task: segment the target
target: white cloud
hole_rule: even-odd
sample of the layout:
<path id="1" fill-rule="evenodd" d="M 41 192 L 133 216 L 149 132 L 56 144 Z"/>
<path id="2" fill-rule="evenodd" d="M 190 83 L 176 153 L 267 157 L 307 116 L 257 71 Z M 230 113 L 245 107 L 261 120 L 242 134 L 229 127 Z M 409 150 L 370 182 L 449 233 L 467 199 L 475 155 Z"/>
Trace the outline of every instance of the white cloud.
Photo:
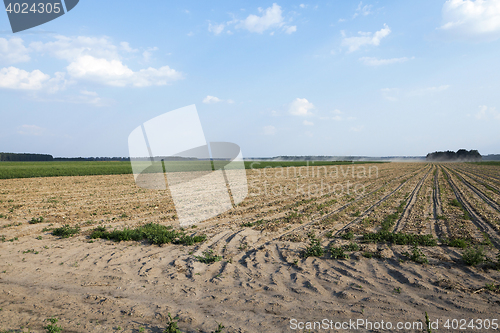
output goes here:
<path id="1" fill-rule="evenodd" d="M 351 127 L 350 130 L 350 131 L 355 132 L 360 132 L 364 129 L 364 125 L 360 125 L 360 126 Z"/>
<path id="2" fill-rule="evenodd" d="M 290 26 L 285 28 L 285 33 L 290 34 L 297 31 L 297 30 L 296 26 Z"/>
<path id="3" fill-rule="evenodd" d="M 289 111 L 292 115 L 302 116 L 306 116 L 311 115 L 311 114 L 310 110 L 314 109 L 314 105 L 304 98 L 303 99 L 299 98 L 297 98 L 290 104 Z"/>
<path id="4" fill-rule="evenodd" d="M 252 15 L 254 14 L 249 15 L 246 19 L 241 21 L 236 27 L 245 29 L 251 32 L 262 33 L 267 30 L 271 28 L 280 27 L 284 24 L 284 19 L 282 15 L 282 11 L 280 6 L 275 3 L 272 6 L 264 10 L 260 7 L 258 12 L 262 12 L 262 16 Z"/>
<path id="5" fill-rule="evenodd" d="M 131 48 L 128 42 L 121 42 L 120 45 L 121 50 L 125 51 L 126 52 L 133 53 L 138 52 L 138 49 L 135 49 Z"/>
<path id="6" fill-rule="evenodd" d="M 29 136 L 40 136 L 44 133 L 46 129 L 35 125 L 31 125 L 25 124 L 19 127 L 18 128 L 18 133 L 22 135 Z"/>
<path id="7" fill-rule="evenodd" d="M 444 3 L 442 10 L 443 22 L 445 23 L 439 28 L 460 37 L 467 39 L 475 39 L 483 37 L 490 39 L 495 39 L 500 37 L 500 0 L 449 0 Z"/>
<path id="8" fill-rule="evenodd" d="M 450 85 L 442 85 L 440 86 L 436 86 L 423 88 L 414 90 L 409 93 L 410 96 L 419 96 L 436 93 L 444 91 L 450 88 Z"/>
<path id="9" fill-rule="evenodd" d="M 211 96 L 209 95 L 203 99 L 203 103 L 209 104 L 216 103 L 224 101 L 214 96 Z"/>
<path id="10" fill-rule="evenodd" d="M 214 33 L 215 35 L 219 35 L 224 30 L 225 26 L 225 24 L 215 24 L 213 25 L 210 23 L 209 22 L 208 31 Z"/>
<path id="11" fill-rule="evenodd" d="M 0 88 L 23 90 L 39 90 L 43 88 L 43 84 L 50 79 L 50 75 L 45 74 L 38 70 L 33 70 L 32 72 L 28 72 L 11 66 L 12 67 L 4 68 L 0 69 Z"/>
<path id="12" fill-rule="evenodd" d="M 338 23 L 341 23 L 347 21 L 346 19 L 340 18 L 338 21 Z"/>
<path id="13" fill-rule="evenodd" d="M 224 100 L 216 97 L 214 96 L 206 95 L 208 96 L 203 99 L 203 103 L 208 104 L 212 104 L 221 102 L 225 102 L 229 104 L 234 104 L 234 100 L 228 99 L 229 100 Z"/>
<path id="14" fill-rule="evenodd" d="M 313 126 L 314 124 L 315 123 L 305 120 L 304 119 L 303 124 L 306 126 Z"/>
<path id="15" fill-rule="evenodd" d="M 308 5 L 302 4 L 299 5 L 299 6 L 304 9 L 305 7 L 306 9 Z"/>
<path id="16" fill-rule="evenodd" d="M 374 33 L 370 32 L 357 32 L 361 36 L 355 37 L 345 37 L 345 32 L 341 31 L 343 38 L 341 45 L 348 47 L 348 52 L 353 52 L 357 50 L 362 46 L 369 45 L 378 46 L 383 38 L 387 37 L 391 32 L 390 28 L 384 23 L 384 27 L 380 30 Z"/>
<path id="17" fill-rule="evenodd" d="M 403 63 L 409 60 L 411 60 L 415 58 L 413 57 L 409 58 L 405 57 L 397 58 L 383 59 L 379 59 L 372 57 L 363 57 L 359 59 L 364 65 L 371 66 L 378 66 L 391 64 L 398 63 Z"/>
<path id="18" fill-rule="evenodd" d="M 23 39 L 17 37 L 13 37 L 8 40 L 4 38 L 0 38 L 0 63 L 5 64 L 12 64 L 22 62 L 26 62 L 30 60 L 30 56 L 28 55 L 29 51 L 24 45 Z"/>
<path id="19" fill-rule="evenodd" d="M 145 62 L 149 62 L 151 59 L 152 53 L 153 51 L 157 51 L 159 49 L 157 47 L 153 47 L 148 49 L 142 53 Z"/>
<path id="20" fill-rule="evenodd" d="M 476 119 L 481 120 L 487 120 L 491 119 L 500 120 L 500 112 L 497 111 L 495 107 L 489 107 L 485 105 L 479 106 L 479 110 L 475 115 Z"/>
<path id="21" fill-rule="evenodd" d="M 106 85 L 122 87 L 127 86 L 143 87 L 155 85 L 160 86 L 182 78 L 182 74 L 167 66 L 156 69 L 151 67 L 135 72 L 130 69 L 119 60 L 109 60 L 102 58 L 97 58 L 87 55 L 78 58 L 67 67 L 68 73 L 75 78 L 98 82 Z"/>
<path id="22" fill-rule="evenodd" d="M 275 135 L 277 130 L 276 129 L 274 126 L 270 125 L 266 126 L 264 126 L 263 130 L 265 135 Z"/>
<path id="23" fill-rule="evenodd" d="M 399 95 L 399 89 L 397 88 L 384 88 L 380 90 L 384 99 L 385 99 L 393 102 L 398 100 L 399 99 L 395 96 Z"/>
<path id="24" fill-rule="evenodd" d="M 371 8 L 374 6 L 370 5 L 364 5 L 364 7 L 362 2 L 360 2 L 353 17 L 354 18 L 355 18 L 359 15 L 366 16 L 370 14 L 371 14 Z"/>

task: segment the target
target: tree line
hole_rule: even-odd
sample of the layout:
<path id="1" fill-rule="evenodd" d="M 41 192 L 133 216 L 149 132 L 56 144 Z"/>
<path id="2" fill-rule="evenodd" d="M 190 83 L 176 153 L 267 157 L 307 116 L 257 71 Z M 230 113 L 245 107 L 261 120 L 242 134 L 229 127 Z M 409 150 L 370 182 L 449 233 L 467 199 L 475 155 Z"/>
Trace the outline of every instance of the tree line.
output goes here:
<path id="1" fill-rule="evenodd" d="M 8 161 L 12 162 L 17 161 L 28 161 L 32 162 L 41 161 L 130 161 L 129 157 L 82 157 L 64 158 L 60 157 L 55 159 L 52 155 L 46 154 L 19 153 L 5 153 L 1 152 L 0 155 L 0 161 Z"/>
<path id="2" fill-rule="evenodd" d="M 482 157 L 478 150 L 472 150 L 468 151 L 464 149 L 461 149 L 456 152 L 452 151 L 438 151 L 431 153 L 427 154 L 426 160 L 431 161 L 481 161 Z"/>

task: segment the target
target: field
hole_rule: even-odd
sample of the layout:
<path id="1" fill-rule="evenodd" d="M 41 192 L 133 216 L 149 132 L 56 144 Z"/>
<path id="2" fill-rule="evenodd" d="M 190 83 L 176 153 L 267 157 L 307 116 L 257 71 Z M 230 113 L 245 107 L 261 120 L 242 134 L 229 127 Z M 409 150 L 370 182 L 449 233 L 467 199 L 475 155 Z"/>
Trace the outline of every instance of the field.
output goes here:
<path id="1" fill-rule="evenodd" d="M 161 332 L 177 323 L 182 332 L 215 332 L 221 323 L 224 332 L 280 332 L 309 331 L 291 329 L 291 323 L 303 322 L 365 320 L 372 322 L 391 322 L 394 330 L 397 322 L 409 322 L 412 326 L 411 332 L 428 332 L 423 325 L 427 313 L 431 322 L 439 320 L 439 331 L 459 331 L 444 328 L 447 319 L 476 320 L 499 322 L 500 308 L 500 165 L 493 163 L 402 163 L 316 165 L 281 164 L 272 169 L 247 169 L 249 196 L 234 209 L 186 230 L 179 228 L 174 205 L 168 191 L 138 189 L 131 174 L 0 179 L 0 329 L 21 332 L 43 332 L 49 318 L 55 317 L 65 332 Z M 469 327 L 461 331 L 480 331 Z M 311 332 L 329 331 L 315 328 Z"/>
<path id="2" fill-rule="evenodd" d="M 43 177 L 74 176 L 103 175 L 132 174 L 131 162 L 111 161 L 58 161 L 56 162 L 0 162 L 0 179 Z M 245 169 L 259 169 L 269 167 L 285 167 L 314 165 L 318 166 L 323 165 L 345 165 L 354 164 L 350 161 L 332 161 L 334 162 L 322 161 L 311 162 L 303 161 L 280 162 L 274 161 L 245 161 Z M 198 169 L 197 164 L 201 162 L 171 162 L 177 169 L 182 170 L 190 169 L 194 170 Z M 363 164 L 368 162 L 353 162 L 356 164 Z M 137 162 L 141 164 L 146 162 Z M 202 166 L 206 165 L 202 162 Z M 215 163 L 221 163 L 216 161 Z"/>

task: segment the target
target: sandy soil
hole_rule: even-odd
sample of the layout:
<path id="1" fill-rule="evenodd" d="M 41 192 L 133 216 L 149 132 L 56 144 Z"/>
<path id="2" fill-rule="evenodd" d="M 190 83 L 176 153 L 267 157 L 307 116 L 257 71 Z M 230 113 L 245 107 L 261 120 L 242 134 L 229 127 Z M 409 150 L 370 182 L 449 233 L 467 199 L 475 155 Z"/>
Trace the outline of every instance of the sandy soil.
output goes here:
<path id="1" fill-rule="evenodd" d="M 294 322 L 367 320 L 373 322 L 391 322 L 393 329 L 372 331 L 394 332 L 398 322 L 423 323 L 427 311 L 431 321 L 439 320 L 439 331 L 448 331 L 442 328 L 447 319 L 496 319 L 500 321 L 500 294 L 484 288 L 486 284 L 500 284 L 500 272 L 483 266 L 469 267 L 461 261 L 462 249 L 441 246 L 421 248 L 430 263 L 423 265 L 407 260 L 403 253 L 412 247 L 381 244 L 364 244 L 354 239 L 361 247 L 361 251 L 349 252 L 348 260 L 334 260 L 328 256 L 303 258 L 300 252 L 308 246 L 307 233 L 315 233 L 323 246 L 348 244 L 347 239 L 325 237 L 328 232 L 337 232 L 351 223 L 357 239 L 362 232 L 378 229 L 381 220 L 417 189 L 415 199 L 409 200 L 399 228 L 405 232 L 434 233 L 433 223 L 446 223 L 433 217 L 434 167 L 429 165 L 393 163 L 378 165 L 378 177 L 362 177 L 345 170 L 340 178 L 322 174 L 318 177 L 293 174 L 282 177 L 273 173 L 270 178 L 258 170 L 248 171 L 250 194 L 237 208 L 190 229 L 192 233 L 207 234 L 208 240 L 196 246 L 168 245 L 158 246 L 145 243 L 90 240 L 87 234 L 98 225 L 119 229 L 152 221 L 178 227 L 175 209 L 167 191 L 144 190 L 136 187 L 131 175 L 0 180 L 0 234 L 6 238 L 0 245 L 0 330 L 43 332 L 47 317 L 57 317 L 65 332 L 147 332 L 163 332 L 168 322 L 168 312 L 177 317 L 182 332 L 213 332 L 221 322 L 225 327 L 224 332 L 294 332 Z M 318 184 L 319 179 L 331 185 L 349 182 L 363 185 L 365 190 L 334 195 L 330 193 L 281 193 L 277 186 Z M 454 192 L 438 171 L 442 212 L 450 229 L 454 226 L 454 220 L 480 241 L 482 236 L 471 222 L 461 218 L 457 210 L 447 204 Z M 466 198 L 477 205 L 477 214 L 490 223 L 491 216 L 498 217 L 499 212 L 478 203 L 481 198 L 453 178 Z M 64 239 L 53 236 L 47 230 L 64 224 L 79 225 L 83 230 L 78 236 Z M 222 260 L 209 265 L 200 262 L 194 257 L 209 249 L 222 256 Z M 241 227 L 242 223 L 254 222 L 262 219 L 267 223 L 253 227 Z M 42 224 L 28 224 L 29 219 L 40 216 L 46 218 Z M 492 261 L 499 251 L 491 246 L 486 253 Z M 479 189 L 487 190 L 468 176 L 468 181 Z M 378 258 L 365 258 L 363 252 L 376 253 Z M 483 171 L 489 175 L 496 171 L 489 167 Z M 287 218 L 295 210 L 299 217 Z M 312 329 L 312 332 L 339 331 Z M 424 332 L 418 328 L 405 331 Z M 443 232 L 451 233 L 444 225 Z"/>

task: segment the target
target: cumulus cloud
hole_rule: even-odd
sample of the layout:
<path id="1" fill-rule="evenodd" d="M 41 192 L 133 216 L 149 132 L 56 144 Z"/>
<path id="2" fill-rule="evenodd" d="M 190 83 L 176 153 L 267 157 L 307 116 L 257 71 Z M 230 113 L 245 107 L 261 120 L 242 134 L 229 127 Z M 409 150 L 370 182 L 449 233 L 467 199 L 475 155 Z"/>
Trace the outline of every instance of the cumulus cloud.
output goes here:
<path id="1" fill-rule="evenodd" d="M 284 19 L 282 15 L 282 11 L 280 6 L 275 3 L 272 6 L 264 10 L 261 8 L 258 9 L 261 14 L 263 15 L 259 16 L 251 14 L 245 19 L 241 21 L 237 26 L 237 28 L 245 29 L 251 32 L 262 33 L 268 29 L 273 28 L 280 27 L 284 25 Z"/>
<path id="2" fill-rule="evenodd" d="M 449 0 L 444 3 L 442 10 L 443 24 L 440 29 L 450 33 L 458 37 L 468 39 L 475 39 L 479 38 L 496 39 L 500 37 L 500 0 Z"/>
<path id="3" fill-rule="evenodd" d="M 209 23 L 208 30 L 210 32 L 215 33 L 213 34 L 218 35 L 223 32 L 224 28 L 225 28 L 225 24 L 215 24 Z"/>
<path id="4" fill-rule="evenodd" d="M 387 65 L 397 63 L 403 63 L 409 60 L 411 60 L 415 58 L 413 57 L 410 58 L 406 57 L 397 58 L 383 59 L 379 59 L 372 57 L 363 57 L 359 59 L 364 65 L 371 66 L 376 66 Z"/>
<path id="5" fill-rule="evenodd" d="M 263 131 L 265 135 L 275 135 L 277 130 L 276 129 L 274 126 L 270 125 L 263 127 Z"/>
<path id="6" fill-rule="evenodd" d="M 107 85 L 121 87 L 129 86 L 142 87 L 153 86 L 151 85 L 161 86 L 182 78 L 182 74 L 176 71 L 168 66 L 164 66 L 158 69 L 150 67 L 146 69 L 142 69 L 135 72 L 125 65 L 119 60 L 109 60 L 102 58 L 97 58 L 87 55 L 78 58 L 67 67 L 68 73 L 74 78 L 98 82 Z"/>
<path id="7" fill-rule="evenodd" d="M 285 33 L 290 34 L 297 31 L 297 27 L 295 26 L 291 26 L 287 27 L 284 29 Z"/>
<path id="8" fill-rule="evenodd" d="M 212 104 L 216 103 L 225 102 L 229 104 L 233 104 L 234 102 L 234 101 L 230 99 L 224 100 L 214 96 L 206 95 L 208 96 L 203 99 L 203 103 L 208 104 Z"/>
<path id="9" fill-rule="evenodd" d="M 305 126 L 313 126 L 314 124 L 314 123 L 310 121 L 304 120 L 303 123 Z"/>
<path id="10" fill-rule="evenodd" d="M 475 118 L 479 120 L 487 120 L 491 119 L 500 120 L 500 112 L 497 111 L 495 107 L 489 107 L 485 105 L 481 105 L 480 107 L 479 105 L 479 111 L 475 114 Z"/>
<path id="11" fill-rule="evenodd" d="M 17 37 L 13 37 L 8 40 L 4 38 L 0 38 L 0 64 L 11 64 L 23 62 L 26 62 L 30 60 L 29 51 L 24 45 L 23 39 Z"/>
<path id="12" fill-rule="evenodd" d="M 41 53 L 46 53 L 55 57 L 70 62 L 66 69 L 71 78 L 92 81 L 107 85 L 119 87 L 131 86 L 136 87 L 159 86 L 168 84 L 176 80 L 183 79 L 183 74 L 167 66 L 156 68 L 151 67 L 135 71 L 131 69 L 123 63 L 120 51 L 129 52 L 137 52 L 126 42 L 121 42 L 117 48 L 108 37 L 86 37 L 82 36 L 76 37 L 56 36 L 55 41 L 43 43 L 41 42 L 34 42 L 30 44 L 30 48 Z M 159 48 L 153 47 L 143 52 L 143 58 L 146 62 L 150 59 L 152 51 L 156 51 Z"/>
<path id="13" fill-rule="evenodd" d="M 290 105 L 289 110 L 290 114 L 298 116 L 308 116 L 312 114 L 311 111 L 315 108 L 314 105 L 304 98 L 296 98 Z"/>
<path id="14" fill-rule="evenodd" d="M 345 37 L 345 34 L 342 30 L 343 39 L 341 45 L 347 47 L 348 47 L 348 52 L 353 52 L 357 50 L 361 47 L 367 45 L 379 46 L 381 40 L 386 37 L 391 33 L 391 29 L 384 23 L 384 27 L 380 30 L 374 33 L 370 32 L 357 32 L 361 36 L 351 37 Z"/>
<path id="15" fill-rule="evenodd" d="M 203 103 L 209 104 L 216 103 L 224 101 L 214 96 L 211 96 L 209 95 L 203 99 Z"/>
<path id="16" fill-rule="evenodd" d="M 371 14 L 372 5 L 364 5 L 364 7 L 362 2 L 360 2 L 353 17 L 354 18 L 355 18 L 360 15 L 365 16 Z"/>
<path id="17" fill-rule="evenodd" d="M 32 72 L 28 72 L 24 70 L 16 68 L 11 66 L 12 67 L 4 68 L 0 69 L 0 88 L 23 90 L 39 90 L 43 88 L 43 84 L 50 79 L 50 75 L 45 74 L 39 70 L 33 70 Z"/>

